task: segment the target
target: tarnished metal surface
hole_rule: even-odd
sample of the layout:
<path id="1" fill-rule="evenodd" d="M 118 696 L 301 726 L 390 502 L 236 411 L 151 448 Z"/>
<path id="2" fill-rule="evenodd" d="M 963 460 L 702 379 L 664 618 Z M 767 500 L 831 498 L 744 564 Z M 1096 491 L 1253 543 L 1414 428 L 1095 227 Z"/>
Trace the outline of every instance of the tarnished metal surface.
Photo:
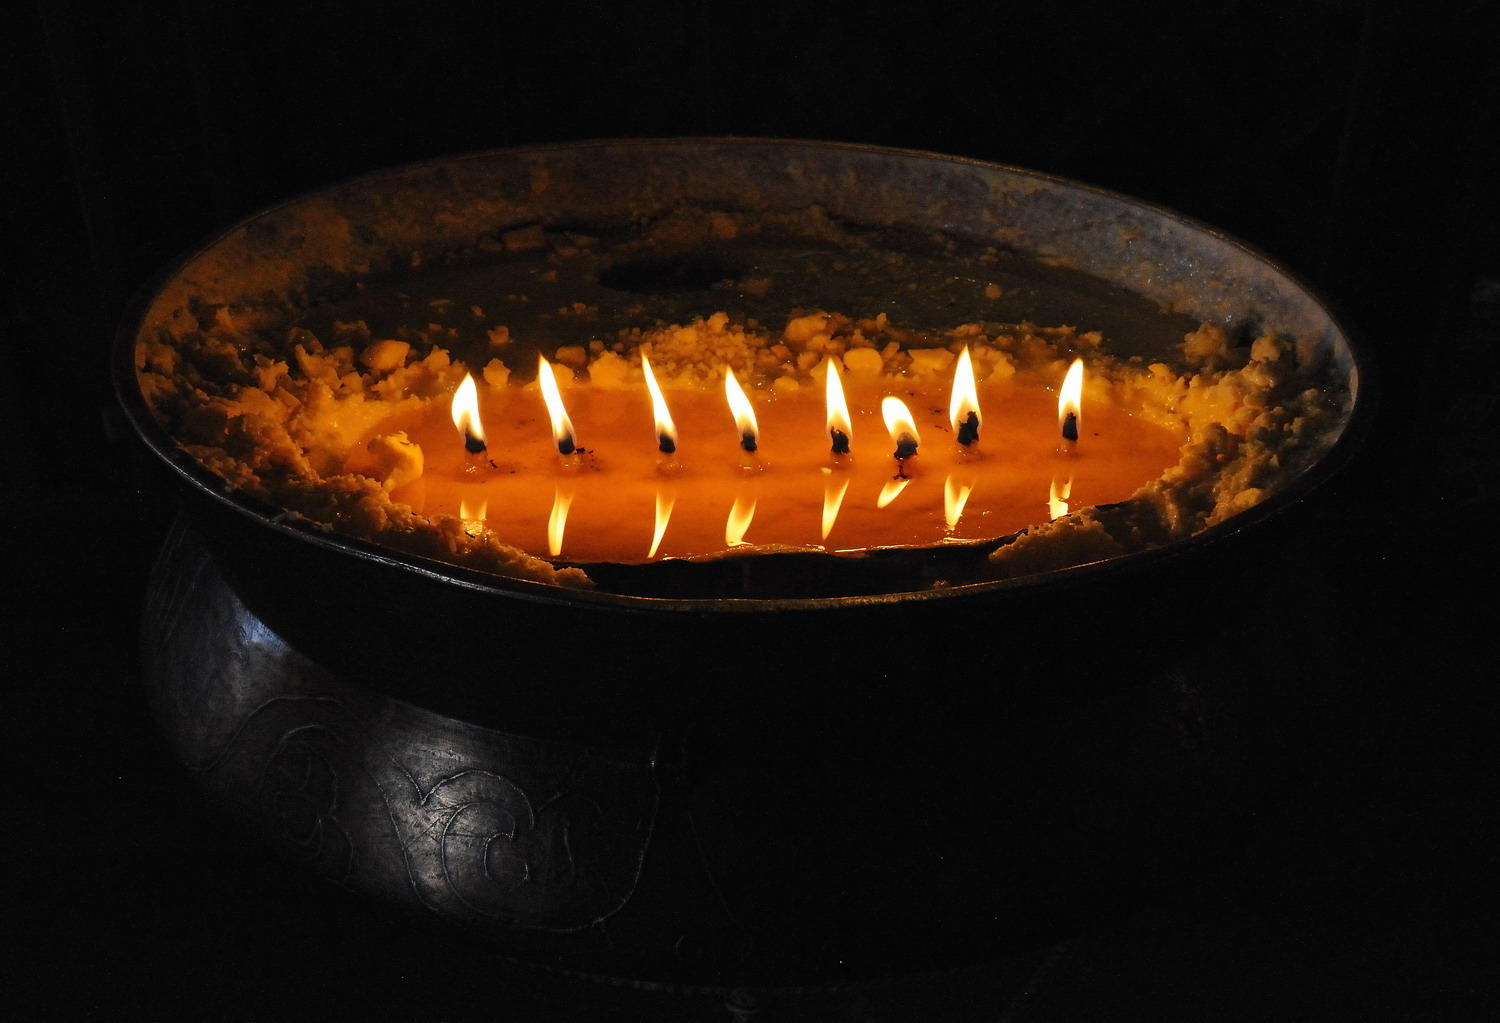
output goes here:
<path id="1" fill-rule="evenodd" d="M 651 837 L 658 795 L 648 758 L 495 732 L 391 700 L 334 675 L 295 651 L 248 612 L 223 582 L 204 549 L 178 526 L 156 570 L 144 624 L 146 670 L 154 710 L 179 758 L 209 795 L 278 850 L 342 885 L 500 933 L 521 934 L 532 947 L 542 935 L 564 947 L 583 947 L 603 941 L 603 924 L 630 899 Z"/>
<path id="2" fill-rule="evenodd" d="M 896 693 L 881 679 L 803 679 L 816 690 L 799 706 L 775 702 L 747 713 L 717 697 L 713 679 L 698 678 L 710 705 L 689 713 L 660 712 L 630 740 L 477 724 L 397 700 L 292 648 L 235 597 L 199 538 L 179 520 L 154 572 L 143 631 L 146 690 L 162 731 L 206 798 L 283 856 L 342 886 L 583 974 L 673 984 L 743 984 L 850 990 L 883 977 L 960 970 L 934 982 L 938 991 L 1014 989 L 1021 973 L 1107 899 L 1212 852 L 1247 794 L 1239 705 L 1246 692 L 1291 687 L 1308 667 L 1298 626 L 1323 596 L 1311 587 L 1298 607 L 1276 609 L 1282 642 L 1254 644 L 1263 621 L 1245 620 L 1151 654 L 1112 636 L 1107 657 L 1041 683 L 1018 651 L 989 650 L 990 630 L 973 635 L 966 692 L 943 688 L 929 656 L 903 656 L 900 646 L 922 648 L 920 635 L 888 646 Z M 557 699 L 548 725 L 565 727 L 576 708 Z M 893 993 L 850 994 L 882 1005 Z M 835 645 L 882 643 L 835 635 Z"/>
<path id="3" fill-rule="evenodd" d="M 431 258 L 490 233 L 526 224 L 622 225 L 657 217 L 684 205 L 763 212 L 821 207 L 837 220 L 938 233 L 1069 266 L 1203 320 L 1287 335 L 1332 357 L 1347 375 L 1355 368 L 1348 338 L 1320 301 L 1265 256 L 1182 215 L 1138 200 L 1038 173 L 964 158 L 847 144 L 748 139 L 602 141 L 481 153 L 372 174 L 280 206 L 238 226 L 186 264 L 146 317 L 145 329 L 180 312 L 185 301 L 253 301 L 269 289 L 302 290 L 329 276 L 360 272 L 417 254 Z"/>

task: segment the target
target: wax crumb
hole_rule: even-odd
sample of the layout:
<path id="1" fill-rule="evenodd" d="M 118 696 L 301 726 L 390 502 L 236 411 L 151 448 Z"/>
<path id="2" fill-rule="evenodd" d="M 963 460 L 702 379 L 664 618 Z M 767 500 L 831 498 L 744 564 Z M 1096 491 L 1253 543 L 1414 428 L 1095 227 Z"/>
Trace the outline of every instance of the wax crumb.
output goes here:
<path id="1" fill-rule="evenodd" d="M 816 313 L 805 316 L 794 318 L 788 321 L 784 333 L 787 340 L 794 343 L 807 341 L 819 334 L 826 334 L 829 318 L 826 314 Z"/>
<path id="2" fill-rule="evenodd" d="M 506 346 L 510 343 L 511 339 L 509 327 L 501 325 L 487 330 L 486 335 L 490 346 L 494 348 L 501 348 Z"/>
<path id="3" fill-rule="evenodd" d="M 1262 362 L 1274 362 L 1278 360 L 1286 347 L 1273 336 L 1263 336 L 1256 339 L 1251 345 L 1251 360 Z"/>
<path id="4" fill-rule="evenodd" d="M 483 380 L 492 388 L 498 390 L 506 386 L 510 375 L 510 370 L 500 358 L 492 358 L 485 365 L 482 372 Z"/>
<path id="5" fill-rule="evenodd" d="M 630 374 L 630 366 L 626 359 L 611 350 L 603 350 L 589 363 L 589 378 L 591 383 L 599 387 L 610 388 L 626 386 L 627 380 Z"/>
<path id="6" fill-rule="evenodd" d="M 1214 324 L 1202 324 L 1200 328 L 1186 335 L 1182 347 L 1184 354 L 1190 363 L 1207 367 L 1222 362 L 1227 356 L 1229 345 L 1227 336 L 1222 328 Z"/>
<path id="7" fill-rule="evenodd" d="M 880 353 L 870 348 L 852 349 L 844 354 L 843 360 L 845 368 L 851 376 L 871 376 L 878 375 L 884 367 L 884 361 Z"/>
<path id="8" fill-rule="evenodd" d="M 1063 517 L 1027 530 L 1010 543 L 997 549 L 990 557 L 991 564 L 1006 576 L 1025 575 L 1054 568 L 1061 564 L 1082 564 L 1120 555 L 1125 550 L 1100 521 L 1080 514 Z"/>
<path id="9" fill-rule="evenodd" d="M 947 371 L 952 365 L 955 359 L 954 353 L 942 348 L 913 350 L 910 354 L 912 371 L 920 375 L 933 375 Z"/>
<path id="10" fill-rule="evenodd" d="M 361 353 L 360 360 L 367 368 L 378 373 L 388 373 L 404 364 L 411 347 L 405 342 L 392 339 L 386 339 L 373 343 Z"/>
<path id="11" fill-rule="evenodd" d="M 984 297 L 990 300 L 996 300 L 1002 297 L 1003 291 L 996 283 L 988 283 L 984 289 Z"/>
<path id="12" fill-rule="evenodd" d="M 373 457 L 380 472 L 383 486 L 390 491 L 420 478 L 424 470 L 424 459 L 421 447 L 410 439 L 404 431 L 373 437 L 366 446 Z"/>

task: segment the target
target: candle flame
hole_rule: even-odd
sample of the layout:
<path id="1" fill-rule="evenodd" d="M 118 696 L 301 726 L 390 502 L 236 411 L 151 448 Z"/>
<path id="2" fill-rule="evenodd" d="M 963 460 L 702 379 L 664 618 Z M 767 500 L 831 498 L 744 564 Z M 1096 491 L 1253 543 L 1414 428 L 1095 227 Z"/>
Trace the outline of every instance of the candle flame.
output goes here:
<path id="1" fill-rule="evenodd" d="M 903 460 L 916 453 L 920 439 L 914 420 L 906 404 L 897 397 L 887 396 L 882 401 L 882 416 L 896 448 L 894 457 Z"/>
<path id="2" fill-rule="evenodd" d="M 655 523 L 652 541 L 647 554 L 647 559 L 655 557 L 668 526 L 675 503 L 675 491 L 669 488 L 658 488 L 655 499 Z"/>
<path id="3" fill-rule="evenodd" d="M 539 356 L 538 380 L 551 421 L 553 437 L 560 453 L 565 455 L 572 454 L 576 448 L 573 426 L 564 406 L 553 370 L 545 357 Z"/>
<path id="4" fill-rule="evenodd" d="M 951 392 L 949 412 L 951 426 L 959 443 L 967 447 L 977 442 L 982 419 L 978 401 L 977 388 L 968 347 L 965 346 L 958 357 Z"/>
<path id="5" fill-rule="evenodd" d="M 485 448 L 485 435 L 480 419 L 476 385 L 471 373 L 467 373 L 455 392 L 450 407 L 453 422 L 464 438 L 466 446 L 471 452 L 478 452 Z"/>
<path id="6" fill-rule="evenodd" d="M 1069 514 L 1069 500 L 1074 477 L 1070 476 L 1060 489 L 1055 475 L 1051 481 L 1049 491 L 1048 507 L 1050 519 L 1056 519 Z"/>
<path id="7" fill-rule="evenodd" d="M 951 473 L 945 480 L 944 495 L 945 520 L 948 531 L 954 531 L 962 517 L 966 503 L 970 496 L 974 486 L 972 478 L 966 478 L 962 482 Z"/>
<path id="8" fill-rule="evenodd" d="M 910 476 L 897 476 L 888 479 L 884 485 L 876 503 L 878 509 L 884 509 L 897 498 L 910 482 Z"/>
<path id="9" fill-rule="evenodd" d="M 1074 360 L 1067 373 L 1059 392 L 1058 414 L 1059 420 L 1059 428 L 1067 440 L 1075 442 L 1082 427 L 1081 404 L 1084 370 L 1083 360 L 1079 358 Z M 1073 435 L 1068 437 L 1070 416 L 1072 421 L 1071 431 Z"/>
<path id="10" fill-rule="evenodd" d="M 848 453 L 852 439 L 852 426 L 841 378 L 838 361 L 831 358 L 827 360 L 827 371 L 825 389 L 827 416 L 827 425 L 832 443 L 832 449 L 835 454 L 843 454 Z"/>
<path id="11" fill-rule="evenodd" d="M 726 545 L 730 547 L 745 545 L 744 537 L 754 517 L 757 501 L 755 497 L 741 494 L 735 500 L 726 522 L 725 535 Z"/>
<path id="12" fill-rule="evenodd" d="M 754 452 L 758 446 L 758 426 L 752 405 L 731 369 L 725 368 L 725 394 L 734 419 L 742 448 L 748 452 Z"/>
<path id="13" fill-rule="evenodd" d="M 466 500 L 461 498 L 459 516 L 463 524 L 464 531 L 467 535 L 476 537 L 482 535 L 486 529 L 487 509 L 487 499 L 478 501 L 476 505 L 472 505 Z"/>
<path id="14" fill-rule="evenodd" d="M 648 357 L 643 351 L 641 356 L 643 372 L 653 407 L 655 434 L 660 452 L 672 455 L 676 450 L 678 434 L 664 397 L 651 368 Z"/>
<path id="15" fill-rule="evenodd" d="M 823 512 L 822 517 L 822 540 L 827 539 L 836 521 L 843 501 L 849 487 L 849 480 L 847 476 L 839 475 L 825 479 Z"/>
<path id="16" fill-rule="evenodd" d="M 547 527 L 549 552 L 552 557 L 559 556 L 562 549 L 568 515 L 574 496 L 572 490 L 554 489 L 554 500 Z"/>

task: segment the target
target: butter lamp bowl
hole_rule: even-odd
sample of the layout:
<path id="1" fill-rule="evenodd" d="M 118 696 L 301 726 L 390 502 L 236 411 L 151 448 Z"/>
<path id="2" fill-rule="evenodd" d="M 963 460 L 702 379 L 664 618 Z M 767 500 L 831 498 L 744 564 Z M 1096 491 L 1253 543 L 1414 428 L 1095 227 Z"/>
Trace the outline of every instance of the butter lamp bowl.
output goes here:
<path id="1" fill-rule="evenodd" d="M 558 694 L 578 678 L 582 694 L 595 693 L 598 651 L 619 651 L 621 664 L 656 646 L 655 630 L 674 632 L 675 656 L 645 688 L 736 670 L 697 661 L 689 647 L 721 650 L 730 636 L 766 636 L 762 657 L 792 656 L 799 677 L 816 636 L 906 633 L 941 636 L 988 608 L 1037 609 L 1055 599 L 1075 608 L 1117 584 L 1145 593 L 1152 579 L 1180 578 L 1187 564 L 1294 508 L 1349 456 L 1369 419 L 1368 368 L 1346 330 L 1306 285 L 1249 246 L 1161 207 L 1046 175 L 963 158 L 845 144 L 743 139 L 616 141 L 492 151 L 374 173 L 264 210 L 228 230 L 170 270 L 124 320 L 113 354 L 119 397 L 136 431 L 176 480 L 237 593 L 276 630 L 327 661 L 403 688 L 418 674 L 445 688 L 487 688 L 494 668 L 497 621 L 509 637 L 544 637 L 564 628 L 590 642 L 504 644 L 507 666 L 536 657 L 536 670 L 508 670 L 507 686 Z M 134 372 L 135 346 L 162 318 L 199 303 L 242 300 L 260 288 L 282 287 L 295 303 L 312 300 L 321 284 L 400 252 L 442 253 L 473 242 L 479 231 L 535 223 L 609 229 L 684 207 L 764 211 L 816 207 L 843 222 L 992 245 L 1083 274 L 1197 319 L 1291 337 L 1325 355 L 1350 395 L 1348 417 L 1325 457 L 1260 505 L 1184 541 L 1098 563 L 1011 579 L 963 583 L 957 567 L 935 553 L 919 588 L 871 593 L 869 579 L 852 579 L 848 595 L 758 597 L 755 593 L 826 587 L 831 559 L 814 554 L 725 559 L 711 579 L 709 596 L 676 597 L 565 589 L 464 570 L 323 531 L 231 490 L 168 437 L 143 400 Z M 337 222 L 337 244 L 308 227 Z M 1077 617 L 1043 612 L 1050 621 Z"/>
<path id="2" fill-rule="evenodd" d="M 120 327 L 112 352 L 116 391 L 131 424 L 181 498 L 182 516 L 154 580 L 143 646 L 154 707 L 178 754 L 216 799 L 282 850 L 342 884 L 482 932 L 510 948 L 618 976 L 737 981 L 769 977 L 830 978 L 840 957 L 879 972 L 924 939 L 934 968 L 980 949 L 1033 947 L 1094 884 L 1065 880 L 1130 873 L 1139 828 L 1124 826 L 1081 779 L 1091 772 L 1147 822 L 1174 828 L 1210 812 L 1182 777 L 1225 779 L 1231 755 L 1206 768 L 1184 744 L 1175 710 L 1127 695 L 1181 690 L 1189 704 L 1300 670 L 1289 660 L 1316 628 L 1315 598 L 1285 553 L 1312 521 L 1305 509 L 1360 445 L 1372 412 L 1368 360 L 1325 302 L 1287 270 L 1246 244 L 1166 208 L 1053 176 L 973 159 L 844 143 L 712 138 L 607 141 L 487 151 L 372 173 L 257 212 L 189 254 L 143 292 Z M 1099 291 L 1239 331 L 1289 336 L 1323 359 L 1350 400 L 1326 453 L 1261 504 L 1188 539 L 1101 562 L 1009 579 L 968 579 L 973 548 L 935 553 L 914 577 L 909 558 L 849 569 L 817 554 L 764 555 L 662 567 L 654 595 L 600 588 L 567 589 L 466 570 L 324 531 L 228 488 L 172 439 L 151 413 L 135 374 L 135 347 L 170 315 L 272 291 L 280 302 L 311 302 L 361 268 L 417 253 L 428 261 L 515 225 L 615 231 L 683 207 L 762 212 L 820 209 L 840 223 L 995 248 L 1096 281 Z M 946 867 L 891 838 L 917 821 L 957 838 Z M 1121 766 L 1119 735 L 1158 735 L 1156 752 Z M 707 826 L 714 791 L 745 792 L 766 790 Z M 1093 824 L 1064 825 L 1038 808 L 1041 800 L 1072 801 Z M 680 290 L 709 286 L 677 262 L 657 283 Z M 988 848 L 1005 820 L 1017 823 L 1002 852 Z M 1090 847 L 1114 849 L 1101 868 Z"/>

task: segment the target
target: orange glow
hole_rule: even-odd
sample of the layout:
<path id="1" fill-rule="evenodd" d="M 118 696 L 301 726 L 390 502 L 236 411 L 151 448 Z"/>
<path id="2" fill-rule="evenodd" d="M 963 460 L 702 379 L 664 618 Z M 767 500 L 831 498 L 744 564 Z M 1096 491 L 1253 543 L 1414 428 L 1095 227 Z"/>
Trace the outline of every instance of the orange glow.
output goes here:
<path id="1" fill-rule="evenodd" d="M 480 536 L 485 532 L 488 507 L 488 500 L 480 500 L 475 504 L 471 505 L 469 501 L 461 499 L 459 516 L 463 524 L 464 529 L 467 534 L 475 537 Z"/>
<path id="2" fill-rule="evenodd" d="M 1060 489 L 1056 476 L 1052 478 L 1049 490 L 1048 509 L 1049 519 L 1056 519 L 1069 514 L 1069 500 L 1074 478 L 1070 475 L 1066 483 Z"/>
<path id="3" fill-rule="evenodd" d="M 573 427 L 566 411 L 552 368 L 545 358 L 539 356 L 539 367 L 538 380 L 551 421 L 553 437 L 559 452 L 565 455 L 572 454 L 576 447 Z"/>
<path id="4" fill-rule="evenodd" d="M 549 552 L 552 557 L 558 557 L 562 550 L 568 514 L 573 500 L 573 491 L 554 488 L 554 499 L 548 522 L 547 532 Z"/>
<path id="5" fill-rule="evenodd" d="M 837 360 L 828 358 L 826 365 L 825 401 L 827 412 L 827 425 L 832 443 L 832 451 L 836 454 L 848 454 L 852 440 L 852 427 Z M 825 528 L 824 537 L 828 534 Z"/>
<path id="6" fill-rule="evenodd" d="M 883 486 L 876 503 L 878 509 L 886 508 L 898 497 L 911 481 L 909 476 L 901 475 L 888 479 Z"/>
<path id="7" fill-rule="evenodd" d="M 948 530 L 953 531 L 962 517 L 965 506 L 974 487 L 972 477 L 962 481 L 953 474 L 949 474 L 945 480 L 944 493 L 945 523 Z"/>
<path id="8" fill-rule="evenodd" d="M 735 500 L 726 522 L 725 535 L 726 545 L 730 547 L 745 545 L 744 537 L 754 517 L 757 501 L 755 497 L 741 494 Z"/>
<path id="9" fill-rule="evenodd" d="M 647 356 L 643 350 L 641 355 L 643 374 L 652 400 L 655 435 L 660 452 L 670 455 L 676 451 L 678 436 L 677 429 L 668 409 L 665 399 L 652 370 Z"/>
<path id="10" fill-rule="evenodd" d="M 1082 428 L 1081 403 L 1084 369 L 1082 359 L 1075 359 L 1068 371 L 1059 392 L 1058 411 L 1059 428 L 1065 438 L 1070 444 L 1076 442 Z"/>
<path id="11" fill-rule="evenodd" d="M 454 424 L 463 436 L 468 450 L 475 453 L 485 449 L 485 435 L 480 419 L 476 384 L 471 374 L 467 374 L 455 392 L 450 407 L 451 416 Z"/>
<path id="12" fill-rule="evenodd" d="M 825 477 L 821 538 L 826 541 L 836 521 L 849 485 L 849 477 L 839 474 Z"/>
<path id="13" fill-rule="evenodd" d="M 894 456 L 900 461 L 915 454 L 920 443 L 920 437 L 913 418 L 906 404 L 898 398 L 887 396 L 882 401 L 882 415 L 886 426 L 896 447 Z"/>
<path id="14" fill-rule="evenodd" d="M 966 447 L 977 443 L 982 419 L 978 401 L 977 388 L 968 348 L 966 345 L 958 357 L 950 398 L 949 413 L 951 425 L 958 443 Z"/>
<path id="15" fill-rule="evenodd" d="M 566 366 L 552 366 L 584 449 L 600 443 L 602 455 L 557 455 L 535 373 L 522 384 L 490 387 L 473 374 L 490 459 L 466 453 L 449 408 L 455 385 L 435 403 L 403 404 L 400 412 L 369 426 L 352 445 L 343 471 L 378 479 L 389 474 L 388 458 L 368 441 L 400 432 L 425 453 L 423 476 L 392 488 L 393 499 L 432 519 L 444 518 L 465 549 L 482 543 L 461 535 L 475 523 L 474 507 L 487 498 L 484 543 L 493 538 L 534 555 L 574 563 L 648 564 L 659 489 L 672 491 L 670 518 L 649 563 L 725 552 L 726 519 L 737 493 L 760 498 L 744 540 L 757 544 L 845 551 L 1004 535 L 1047 520 L 1050 479 L 1071 509 L 1123 500 L 1176 461 L 1186 430 L 1167 429 L 1131 412 L 1131 401 L 1093 401 L 1079 457 L 1057 452 L 1057 391 L 1072 357 L 1056 365 L 1045 383 L 980 380 L 977 386 L 984 413 L 982 451 L 966 450 L 947 433 L 951 372 L 908 380 L 841 373 L 841 382 L 860 448 L 853 456 L 830 456 L 824 380 L 771 396 L 744 384 L 762 431 L 758 452 L 744 455 L 730 440 L 722 363 L 712 368 L 706 386 L 669 386 L 660 350 L 650 360 L 684 447 L 668 457 L 647 440 L 652 411 L 642 375 L 621 386 L 569 385 Z M 896 395 L 910 408 L 924 442 L 916 456 L 897 463 L 880 412 L 883 396 Z M 560 555 L 552 557 L 547 525 L 559 486 L 572 497 Z M 956 498 L 971 481 L 974 485 L 954 530 L 946 529 L 944 480 L 953 474 Z M 888 479 L 903 473 L 912 479 L 884 509 L 876 504 Z M 1061 494 L 1072 472 L 1078 475 L 1068 498 Z M 971 345 L 976 376 L 984 364 Z M 708 446 L 699 452 L 693 438 L 708 437 Z M 465 378 L 458 367 L 450 384 Z"/>
<path id="16" fill-rule="evenodd" d="M 753 408 L 731 369 L 725 368 L 725 394 L 734 419 L 741 446 L 746 452 L 755 452 L 758 446 L 759 434 L 758 426 Z"/>
<path id="17" fill-rule="evenodd" d="M 648 559 L 655 557 L 667 529 L 676 500 L 675 491 L 669 488 L 658 488 L 655 498 L 655 521 L 653 537 L 647 555 Z"/>

